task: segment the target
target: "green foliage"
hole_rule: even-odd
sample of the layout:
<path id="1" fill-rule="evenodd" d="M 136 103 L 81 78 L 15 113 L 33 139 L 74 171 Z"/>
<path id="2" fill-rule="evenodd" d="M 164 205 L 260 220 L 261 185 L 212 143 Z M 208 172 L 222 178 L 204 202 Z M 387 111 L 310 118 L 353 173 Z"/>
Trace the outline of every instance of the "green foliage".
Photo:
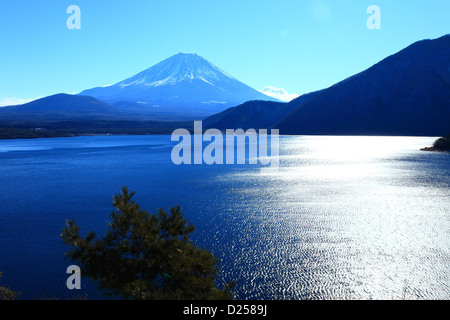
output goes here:
<path id="1" fill-rule="evenodd" d="M 113 205 L 116 209 L 111 215 L 111 220 L 105 235 L 100 239 L 91 231 L 84 238 L 80 235 L 78 226 L 73 221 L 68 221 L 61 235 L 65 243 L 71 246 L 71 250 L 65 254 L 74 261 L 81 263 L 82 274 L 88 276 L 98 283 L 107 294 L 120 295 L 128 299 L 164 299 L 168 300 L 183 299 L 199 300 L 204 299 L 231 299 L 231 283 L 223 289 L 217 288 L 215 284 L 218 260 L 209 251 L 198 248 L 188 237 L 195 228 L 183 218 L 180 207 L 171 208 L 169 213 L 160 208 L 156 214 L 150 214 L 144 210 L 132 199 L 135 193 L 123 186 L 122 193 L 114 196 Z"/>

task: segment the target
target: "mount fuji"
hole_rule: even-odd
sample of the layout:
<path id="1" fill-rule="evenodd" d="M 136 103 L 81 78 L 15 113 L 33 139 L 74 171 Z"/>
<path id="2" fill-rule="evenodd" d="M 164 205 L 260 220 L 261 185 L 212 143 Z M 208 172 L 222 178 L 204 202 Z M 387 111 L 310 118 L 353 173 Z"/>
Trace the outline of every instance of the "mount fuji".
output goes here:
<path id="1" fill-rule="evenodd" d="M 203 118 L 250 100 L 280 101 L 252 88 L 236 79 L 197 54 L 185 53 L 179 53 L 158 63 L 150 68 L 122 81 L 110 86 L 94 88 L 82 91 L 79 95 L 94 97 L 128 113 L 153 115 L 160 118 L 175 119 L 188 119 Z"/>

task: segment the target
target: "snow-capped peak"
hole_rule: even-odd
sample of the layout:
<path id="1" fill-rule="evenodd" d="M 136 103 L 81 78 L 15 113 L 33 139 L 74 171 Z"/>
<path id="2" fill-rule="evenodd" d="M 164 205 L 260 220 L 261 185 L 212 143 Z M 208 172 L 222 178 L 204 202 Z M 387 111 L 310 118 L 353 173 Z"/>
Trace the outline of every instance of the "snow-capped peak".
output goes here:
<path id="1" fill-rule="evenodd" d="M 117 84 L 119 87 L 124 88 L 130 86 L 136 86 L 157 87 L 167 85 L 172 85 L 186 81 L 200 80 L 214 86 L 220 82 L 235 79 L 196 53 L 179 53 L 160 62 L 148 69 L 143 71 L 140 73 Z"/>
<path id="2" fill-rule="evenodd" d="M 300 96 L 301 95 L 295 94 L 289 94 L 286 90 L 282 88 L 278 88 L 271 86 L 267 86 L 261 90 L 259 91 L 269 96 L 277 99 L 283 101 L 288 102 Z"/>
<path id="3" fill-rule="evenodd" d="M 98 87 L 82 91 L 80 95 L 91 96 L 121 108 L 134 108 L 138 106 L 142 108 L 158 105 L 163 109 L 165 114 L 173 113 L 177 115 L 181 114 L 201 116 L 207 116 L 213 113 L 222 111 L 229 107 L 233 107 L 250 100 L 279 101 L 254 89 L 232 77 L 199 55 L 191 53 L 180 53 L 166 59 L 147 69 L 135 75 L 113 85 L 105 87 Z"/>

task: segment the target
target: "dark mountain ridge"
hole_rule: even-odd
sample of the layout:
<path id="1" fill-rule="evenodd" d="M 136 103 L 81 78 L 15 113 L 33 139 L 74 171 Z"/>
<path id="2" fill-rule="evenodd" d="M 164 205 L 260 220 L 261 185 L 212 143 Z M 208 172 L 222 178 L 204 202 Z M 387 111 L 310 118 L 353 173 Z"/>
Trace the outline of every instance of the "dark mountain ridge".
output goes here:
<path id="1" fill-rule="evenodd" d="M 348 134 L 381 135 L 441 135 L 449 130 L 450 122 L 450 36 L 446 35 L 435 40 L 425 40 L 417 42 L 376 64 L 370 68 L 331 87 L 322 91 L 311 99 L 301 104 L 290 114 L 272 124 L 271 128 L 279 128 L 282 134 Z"/>
<path id="2" fill-rule="evenodd" d="M 439 136 L 450 130 L 450 34 L 434 40 L 425 40 L 414 43 L 401 51 L 384 59 L 371 67 L 328 88 L 300 96 L 288 103 L 277 103 L 256 101 L 248 102 L 205 119 L 205 127 L 214 127 L 222 130 L 240 128 L 270 128 L 279 129 L 281 134 L 299 135 L 304 134 L 353 135 L 414 135 Z"/>

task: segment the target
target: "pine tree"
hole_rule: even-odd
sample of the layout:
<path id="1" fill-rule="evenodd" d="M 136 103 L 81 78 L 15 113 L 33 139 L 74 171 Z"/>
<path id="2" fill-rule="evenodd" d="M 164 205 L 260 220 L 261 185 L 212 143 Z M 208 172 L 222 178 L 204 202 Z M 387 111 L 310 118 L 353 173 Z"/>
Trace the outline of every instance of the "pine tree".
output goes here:
<path id="1" fill-rule="evenodd" d="M 106 294 L 119 295 L 127 299 L 160 299 L 171 300 L 232 299 L 232 282 L 223 289 L 218 288 L 215 284 L 218 267 L 218 259 L 209 252 L 196 246 L 189 238 L 190 234 L 194 231 L 194 226 L 184 219 L 180 207 L 171 208 L 169 213 L 160 208 L 156 214 L 150 214 L 141 208 L 133 199 L 135 192 L 131 192 L 124 186 L 121 193 L 114 196 L 113 205 L 116 209 L 111 215 L 111 221 L 105 234 L 101 239 L 91 230 L 84 238 L 80 235 L 79 228 L 73 220 L 67 222 L 61 236 L 70 249 L 65 255 L 80 265 L 82 274 L 96 281 Z"/>

